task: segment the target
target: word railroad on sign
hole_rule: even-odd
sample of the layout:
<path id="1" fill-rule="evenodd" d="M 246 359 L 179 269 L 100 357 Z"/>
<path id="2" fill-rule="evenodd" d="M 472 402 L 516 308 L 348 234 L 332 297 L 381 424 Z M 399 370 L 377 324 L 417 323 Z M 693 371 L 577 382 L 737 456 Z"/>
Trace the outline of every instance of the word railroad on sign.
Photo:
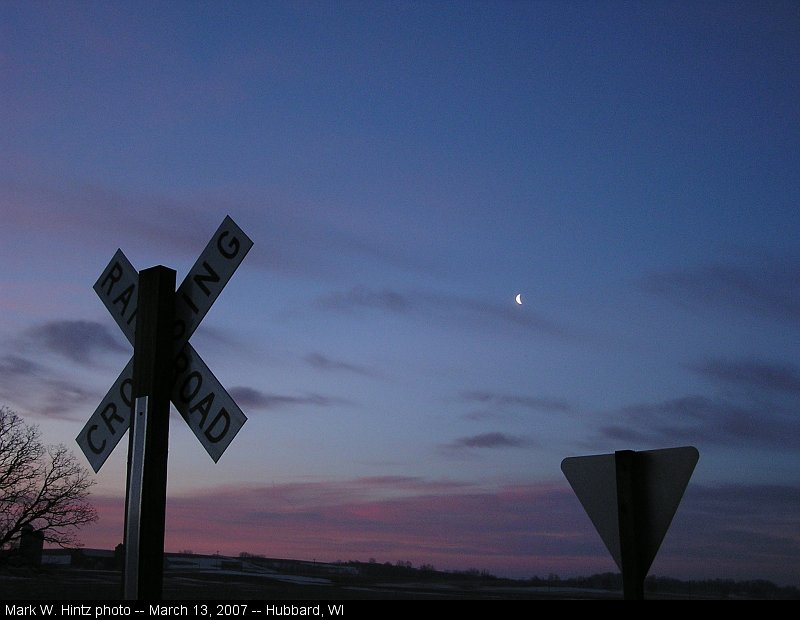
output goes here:
<path id="1" fill-rule="evenodd" d="M 254 243 L 228 215 L 224 220 L 175 293 L 174 326 L 174 366 L 175 376 L 170 395 L 171 401 L 214 461 L 218 460 L 246 421 L 246 417 L 188 341 Z M 132 357 L 75 440 L 97 473 L 131 424 L 131 415 L 133 404 L 133 375 L 134 361 Z M 118 250 L 93 287 L 131 344 L 135 343 L 139 275 L 122 251 Z"/>

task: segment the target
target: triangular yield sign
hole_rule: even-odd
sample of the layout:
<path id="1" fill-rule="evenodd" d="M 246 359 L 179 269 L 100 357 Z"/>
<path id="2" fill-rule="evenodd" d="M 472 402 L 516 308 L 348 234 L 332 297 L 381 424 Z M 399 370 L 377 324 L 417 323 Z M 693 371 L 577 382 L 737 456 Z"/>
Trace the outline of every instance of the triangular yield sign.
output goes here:
<path id="1" fill-rule="evenodd" d="M 641 569 L 646 576 L 676 512 L 699 458 L 699 451 L 694 447 L 684 447 L 637 452 L 637 467 L 639 471 L 638 491 L 640 504 L 644 511 L 644 527 L 640 528 L 640 539 L 639 544 Z"/>
<path id="2" fill-rule="evenodd" d="M 699 458 L 699 452 L 695 447 L 682 447 L 636 452 L 633 486 L 634 500 L 636 507 L 636 547 L 638 554 L 638 562 L 643 578 L 649 570 L 677 509 Z M 621 550 L 617 487 L 616 454 L 599 455 L 565 458 L 560 467 L 621 571 L 623 566 Z"/>
<path id="3" fill-rule="evenodd" d="M 600 455 L 565 458 L 561 464 L 561 469 L 620 570 L 622 565 L 620 542 L 617 499 L 616 471 L 614 453 Z"/>

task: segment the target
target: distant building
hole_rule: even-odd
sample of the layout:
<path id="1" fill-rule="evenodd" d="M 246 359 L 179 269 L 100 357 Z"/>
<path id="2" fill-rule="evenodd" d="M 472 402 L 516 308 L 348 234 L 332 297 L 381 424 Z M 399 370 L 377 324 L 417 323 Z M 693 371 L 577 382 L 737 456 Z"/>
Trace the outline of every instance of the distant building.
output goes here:
<path id="1" fill-rule="evenodd" d="M 42 556 L 44 537 L 44 533 L 39 530 L 35 530 L 30 524 L 26 524 L 21 528 L 21 532 L 18 551 L 20 560 L 24 565 L 40 567 L 42 561 Z"/>
<path id="2" fill-rule="evenodd" d="M 217 554 L 209 555 L 182 552 L 180 553 L 164 553 L 164 571 L 211 572 L 223 571 L 281 575 L 303 575 L 315 578 L 323 578 L 338 575 L 357 575 L 361 572 L 357 566 L 341 564 L 251 556 L 230 557 Z M 56 568 L 92 569 L 101 570 L 120 570 L 124 547 L 120 544 L 115 550 L 93 549 L 43 549 L 41 556 L 41 565 Z"/>
<path id="3" fill-rule="evenodd" d="M 114 550 L 79 548 L 81 549 L 47 549 L 42 552 L 42 557 L 41 564 L 56 567 L 64 567 L 112 570 L 115 568 L 115 554 Z"/>

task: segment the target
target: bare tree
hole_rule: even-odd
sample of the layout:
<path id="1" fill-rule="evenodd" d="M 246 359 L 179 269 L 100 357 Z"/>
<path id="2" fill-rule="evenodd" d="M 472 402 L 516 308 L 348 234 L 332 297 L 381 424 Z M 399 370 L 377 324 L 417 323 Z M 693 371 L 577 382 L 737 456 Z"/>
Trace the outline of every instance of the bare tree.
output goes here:
<path id="1" fill-rule="evenodd" d="M 64 445 L 46 446 L 41 443 L 38 428 L 25 423 L 21 417 L 7 407 L 0 407 L 0 548 L 5 547 L 19 536 L 23 527 L 28 526 L 43 533 L 44 541 L 62 546 L 74 545 L 77 528 L 97 520 L 96 510 L 88 501 L 89 489 L 95 482 L 90 477 L 89 471 L 78 463 L 75 457 Z"/>

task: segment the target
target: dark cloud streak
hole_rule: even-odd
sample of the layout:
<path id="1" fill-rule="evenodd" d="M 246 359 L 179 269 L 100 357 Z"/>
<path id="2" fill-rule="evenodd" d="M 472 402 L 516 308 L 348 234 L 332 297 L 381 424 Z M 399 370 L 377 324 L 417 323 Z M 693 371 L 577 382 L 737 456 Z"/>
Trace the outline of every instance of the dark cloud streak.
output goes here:
<path id="1" fill-rule="evenodd" d="M 76 409 L 86 408 L 100 398 L 99 394 L 85 388 L 74 381 L 69 381 L 59 376 L 56 371 L 20 356 L 10 355 L 0 358 L 0 402 L 14 403 L 27 413 L 43 415 L 42 416 L 75 420 L 79 419 Z"/>
<path id="2" fill-rule="evenodd" d="M 85 365 L 91 363 L 94 354 L 107 352 L 116 353 L 124 353 L 129 350 L 113 337 L 106 326 L 96 322 L 78 320 L 74 321 L 64 321 L 49 322 L 30 329 L 27 336 L 45 349 L 59 354 L 71 360 Z"/>
<path id="3" fill-rule="evenodd" d="M 41 402 L 37 409 L 41 414 L 51 417 L 82 421 L 91 411 L 90 406 L 94 407 L 100 400 L 102 395 L 92 390 L 88 390 L 74 383 L 58 379 L 48 379 L 43 382 L 45 387 L 41 395 Z M 76 413 L 76 409 L 85 411 Z"/>
<path id="4" fill-rule="evenodd" d="M 0 375 L 7 376 L 29 376 L 41 371 L 42 367 L 38 364 L 20 356 L 12 355 L 8 355 L 0 359 Z"/>
<path id="5" fill-rule="evenodd" d="M 800 371 L 796 366 L 789 364 L 750 360 L 731 362 L 719 360 L 711 360 L 691 367 L 696 373 L 713 380 L 748 388 L 753 388 L 791 394 L 800 394 Z"/>
<path id="6" fill-rule="evenodd" d="M 721 445 L 760 445 L 771 448 L 789 450 L 797 449 L 800 436 L 800 419 L 777 406 L 733 404 L 725 400 L 713 399 L 703 396 L 688 396 L 655 403 L 646 403 L 628 406 L 602 416 L 616 418 L 615 422 L 601 425 L 599 429 L 601 436 L 607 440 L 634 442 L 654 447 L 677 441 L 694 443 L 698 442 Z"/>
<path id="7" fill-rule="evenodd" d="M 375 290 L 360 286 L 320 296 L 315 302 L 315 306 L 323 311 L 354 312 L 367 309 L 376 310 L 396 315 L 419 315 L 427 319 L 432 317 L 445 318 L 449 321 L 459 320 L 468 324 L 478 322 L 481 326 L 501 324 L 521 327 L 539 334 L 562 338 L 570 338 L 574 336 L 571 330 L 530 310 L 461 296 L 423 291 L 414 291 L 403 293 L 390 289 Z"/>
<path id="8" fill-rule="evenodd" d="M 377 309 L 394 313 L 405 313 L 409 311 L 411 303 L 405 296 L 397 292 L 387 289 L 375 291 L 364 287 L 355 287 L 343 292 L 336 292 L 323 296 L 317 300 L 317 306 L 325 310 L 348 311 L 363 308 Z"/>
<path id="9" fill-rule="evenodd" d="M 639 284 L 647 292 L 666 297 L 688 307 L 713 307 L 737 311 L 745 310 L 755 315 L 797 324 L 800 320 L 800 261 L 792 259 L 763 258 L 753 261 L 745 267 L 729 264 L 715 264 L 689 269 L 647 274 Z"/>
<path id="10" fill-rule="evenodd" d="M 663 560 L 655 560 L 661 572 L 672 567 L 673 574 L 690 563 L 696 569 L 717 576 L 734 574 L 741 579 L 748 574 L 782 583 L 800 584 L 800 539 L 797 534 L 800 527 L 800 489 L 797 485 L 759 484 L 700 484 L 690 483 L 676 517 L 659 555 L 664 555 Z"/>
<path id="11" fill-rule="evenodd" d="M 521 407 L 534 410 L 543 411 L 550 411 L 564 413 L 569 413 L 572 409 L 568 403 L 562 400 L 539 397 L 500 394 L 487 391 L 465 391 L 461 395 L 465 401 L 498 407 Z"/>
<path id="12" fill-rule="evenodd" d="M 324 371 L 331 371 L 336 372 L 341 371 L 354 374 L 371 377 L 375 376 L 375 373 L 365 367 L 334 359 L 319 353 L 310 353 L 303 358 L 305 362 L 314 368 Z"/>
<path id="13" fill-rule="evenodd" d="M 521 448 L 527 447 L 532 445 L 531 440 L 523 437 L 513 436 L 498 432 L 489 432 L 466 437 L 462 437 L 441 447 L 446 450 L 458 450 L 476 448 L 481 449 L 486 448 L 490 449 Z"/>
<path id="14" fill-rule="evenodd" d="M 231 389 L 230 394 L 241 407 L 265 410 L 278 410 L 296 406 L 306 406 L 327 407 L 348 404 L 348 400 L 311 393 L 301 396 L 293 396 L 269 393 L 247 387 L 239 386 Z"/>

